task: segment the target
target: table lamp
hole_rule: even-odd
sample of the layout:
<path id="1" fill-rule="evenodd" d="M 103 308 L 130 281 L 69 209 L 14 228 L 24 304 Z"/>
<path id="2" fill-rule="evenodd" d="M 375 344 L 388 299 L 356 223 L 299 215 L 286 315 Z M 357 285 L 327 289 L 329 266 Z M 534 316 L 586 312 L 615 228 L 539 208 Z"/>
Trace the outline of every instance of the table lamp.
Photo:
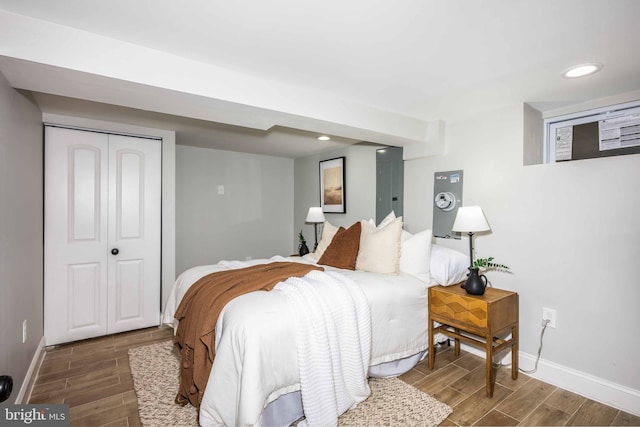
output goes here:
<path id="1" fill-rule="evenodd" d="M 325 218 L 321 207 L 310 207 L 305 221 L 307 223 L 314 223 L 314 233 L 315 239 L 314 252 L 317 247 L 318 243 L 317 230 L 317 224 L 325 222 Z"/>
<path id="2" fill-rule="evenodd" d="M 470 269 L 473 268 L 473 236 L 474 232 L 490 231 L 491 229 L 482 210 L 479 206 L 469 206 L 467 207 L 459 207 L 457 213 L 452 229 L 452 231 L 461 232 L 467 232 L 469 237 L 470 263 Z"/>

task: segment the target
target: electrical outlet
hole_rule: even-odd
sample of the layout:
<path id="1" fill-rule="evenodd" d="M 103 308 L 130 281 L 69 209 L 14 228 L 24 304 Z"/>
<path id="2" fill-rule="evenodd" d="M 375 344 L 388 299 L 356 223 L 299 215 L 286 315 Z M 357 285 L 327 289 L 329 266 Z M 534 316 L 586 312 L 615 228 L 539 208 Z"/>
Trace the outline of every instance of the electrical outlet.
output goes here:
<path id="1" fill-rule="evenodd" d="M 545 307 L 543 307 L 542 314 L 542 319 L 543 323 L 548 320 L 548 326 L 551 328 L 556 328 L 556 310 Z"/>
<path id="2" fill-rule="evenodd" d="M 26 343 L 27 337 L 27 319 L 23 320 L 22 329 L 22 343 Z"/>

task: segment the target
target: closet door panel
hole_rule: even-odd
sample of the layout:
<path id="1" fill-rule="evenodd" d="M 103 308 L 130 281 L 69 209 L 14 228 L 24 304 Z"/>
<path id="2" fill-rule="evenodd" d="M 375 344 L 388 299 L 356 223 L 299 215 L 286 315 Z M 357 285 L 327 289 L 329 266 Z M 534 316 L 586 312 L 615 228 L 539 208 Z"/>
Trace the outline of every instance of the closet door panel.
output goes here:
<path id="1" fill-rule="evenodd" d="M 69 265 L 67 278 L 68 282 L 67 296 L 68 296 L 68 321 L 69 331 L 76 331 L 86 328 L 96 327 L 101 331 L 100 325 L 105 322 L 101 318 L 101 305 L 104 301 L 101 292 L 101 267 L 99 263 L 87 263 L 81 264 Z"/>
<path id="2" fill-rule="evenodd" d="M 109 140 L 110 193 L 109 210 L 109 247 L 118 251 L 115 255 L 111 253 L 109 262 L 108 287 L 109 305 L 114 309 L 109 311 L 109 332 L 116 332 L 155 325 L 159 324 L 160 308 L 160 287 L 161 179 L 161 143 L 157 141 L 117 135 L 110 135 Z"/>
<path id="3" fill-rule="evenodd" d="M 115 200 L 117 205 L 115 210 L 117 227 L 116 232 L 116 239 L 143 239 L 144 222 L 145 180 L 144 181 L 145 156 L 143 152 L 136 150 L 131 150 L 121 149 L 116 156 L 117 161 L 116 170 L 117 176 L 116 189 L 117 195 Z"/>
<path id="4" fill-rule="evenodd" d="M 131 259 L 124 261 L 115 261 L 115 268 L 116 272 L 115 283 L 116 295 L 114 299 L 115 303 L 115 319 L 121 322 L 139 319 L 144 316 L 144 310 L 145 286 L 144 279 L 144 260 L 140 259 Z"/>
<path id="5" fill-rule="evenodd" d="M 51 127 L 45 127 L 45 302 L 44 313 L 46 342 L 50 345 L 107 334 L 107 267 L 105 254 L 107 249 L 108 177 L 108 137 L 103 134 Z"/>
<path id="6" fill-rule="evenodd" d="M 98 148 L 81 145 L 69 147 L 69 186 L 69 223 L 70 241 L 99 241 L 101 236 L 100 223 L 102 215 L 100 215 L 101 203 L 100 197 L 101 193 L 101 178 L 100 174 L 102 170 L 100 165 L 101 153 Z"/>

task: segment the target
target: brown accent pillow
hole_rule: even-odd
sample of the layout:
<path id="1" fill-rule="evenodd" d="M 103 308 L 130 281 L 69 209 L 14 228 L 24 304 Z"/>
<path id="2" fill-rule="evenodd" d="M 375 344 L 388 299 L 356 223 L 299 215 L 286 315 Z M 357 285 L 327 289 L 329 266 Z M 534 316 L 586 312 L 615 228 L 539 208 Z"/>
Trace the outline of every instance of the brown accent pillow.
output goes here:
<path id="1" fill-rule="evenodd" d="M 355 270 L 356 263 L 360 242 L 361 226 L 360 222 L 356 222 L 347 229 L 340 227 L 327 248 L 317 263 L 344 269 Z"/>

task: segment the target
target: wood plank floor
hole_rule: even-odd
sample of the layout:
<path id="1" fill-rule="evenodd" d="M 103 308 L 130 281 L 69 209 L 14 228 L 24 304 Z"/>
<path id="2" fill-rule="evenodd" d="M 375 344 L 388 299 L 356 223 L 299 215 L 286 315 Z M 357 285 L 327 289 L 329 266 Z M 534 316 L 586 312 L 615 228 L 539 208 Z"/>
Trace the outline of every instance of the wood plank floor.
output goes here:
<path id="1" fill-rule="evenodd" d="M 404 381 L 429 394 L 453 408 L 453 413 L 440 425 L 447 426 L 517 426 L 640 426 L 640 417 L 616 409 L 519 373 L 517 381 L 511 380 L 511 367 L 499 367 L 496 372 L 496 380 L 493 398 L 487 398 L 485 390 L 485 359 L 462 351 L 457 359 L 454 354 L 453 347 L 444 346 L 437 349 L 434 370 L 429 370 L 427 360 L 422 361 L 413 369 L 400 377 Z"/>
<path id="2" fill-rule="evenodd" d="M 442 424 L 446 426 L 487 425 L 499 426 L 524 425 L 530 426 L 569 425 L 621 426 L 626 425 L 640 426 L 640 418 L 582 397 L 521 374 L 516 382 L 511 380 L 509 368 L 502 367 L 497 370 L 494 398 L 490 399 L 485 396 L 484 359 L 463 351 L 458 359 L 454 357 L 452 348 L 443 347 L 438 350 L 435 369 L 430 372 L 425 360 L 400 378 L 449 405 L 455 410 Z M 70 406 L 70 425 L 75 426 L 140 426 L 137 403 L 128 361 L 128 349 L 170 339 L 172 335 L 172 329 L 164 327 L 146 329 L 72 343 L 47 349 L 46 355 L 37 377 L 30 403 L 64 403 Z"/>

